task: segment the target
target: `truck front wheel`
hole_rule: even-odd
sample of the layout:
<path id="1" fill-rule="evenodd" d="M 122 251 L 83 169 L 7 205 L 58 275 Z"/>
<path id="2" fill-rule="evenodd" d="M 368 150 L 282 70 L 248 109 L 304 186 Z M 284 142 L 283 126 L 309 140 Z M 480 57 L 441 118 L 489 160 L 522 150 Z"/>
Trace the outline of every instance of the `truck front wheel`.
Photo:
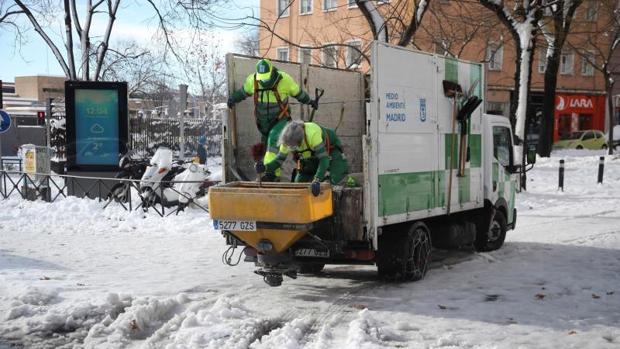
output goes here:
<path id="1" fill-rule="evenodd" d="M 379 245 L 377 263 L 379 275 L 385 279 L 397 281 L 416 281 L 422 279 L 426 274 L 430 257 L 432 244 L 429 231 L 425 224 L 421 222 L 417 222 L 410 227 L 406 234 L 399 234 L 396 232 L 385 232 L 382 236 Z"/>
<path id="2" fill-rule="evenodd" d="M 484 252 L 496 250 L 500 248 L 503 244 L 506 236 L 507 226 L 507 221 L 505 216 L 501 210 L 494 210 L 493 217 L 487 231 L 479 231 L 476 237 L 475 246 L 477 251 Z"/>

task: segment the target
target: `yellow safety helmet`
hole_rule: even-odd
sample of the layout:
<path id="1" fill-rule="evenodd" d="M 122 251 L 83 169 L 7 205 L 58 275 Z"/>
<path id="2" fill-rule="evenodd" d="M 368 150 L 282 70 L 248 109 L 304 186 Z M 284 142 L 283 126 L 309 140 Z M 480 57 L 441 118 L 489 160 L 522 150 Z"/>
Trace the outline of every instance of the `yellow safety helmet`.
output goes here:
<path id="1" fill-rule="evenodd" d="M 273 66 L 269 59 L 262 59 L 257 62 L 256 67 L 256 80 L 264 82 L 266 82 L 270 80 L 273 69 Z"/>

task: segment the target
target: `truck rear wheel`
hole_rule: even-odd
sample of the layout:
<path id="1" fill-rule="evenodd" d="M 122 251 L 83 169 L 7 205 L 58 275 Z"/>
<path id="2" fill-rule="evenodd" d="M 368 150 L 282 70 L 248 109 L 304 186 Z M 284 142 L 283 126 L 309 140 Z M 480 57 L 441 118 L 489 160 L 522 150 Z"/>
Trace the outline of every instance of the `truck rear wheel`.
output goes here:
<path id="1" fill-rule="evenodd" d="M 383 278 L 396 281 L 416 281 L 422 279 L 426 274 L 430 257 L 432 245 L 429 231 L 425 224 L 421 222 L 417 222 L 411 226 L 405 234 L 399 234 L 396 232 L 385 232 L 382 236 L 379 245 L 377 264 L 379 275 Z"/>
<path id="2" fill-rule="evenodd" d="M 483 252 L 497 250 L 503 245 L 506 236 L 507 226 L 507 221 L 503 212 L 499 210 L 494 210 L 494 213 L 487 231 L 479 231 L 476 237 L 475 246 L 477 251 Z"/>

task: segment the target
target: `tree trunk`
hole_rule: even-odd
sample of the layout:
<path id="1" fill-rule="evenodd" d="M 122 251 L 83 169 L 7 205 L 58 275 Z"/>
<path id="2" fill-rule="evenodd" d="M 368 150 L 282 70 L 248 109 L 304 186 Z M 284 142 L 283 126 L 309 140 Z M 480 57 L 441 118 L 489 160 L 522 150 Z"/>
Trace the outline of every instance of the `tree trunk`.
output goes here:
<path id="1" fill-rule="evenodd" d="M 81 35 L 81 47 L 82 53 L 81 62 L 82 76 L 82 80 L 87 81 L 89 80 L 89 67 L 90 41 L 89 34 L 93 13 L 92 0 L 88 0 L 87 5 L 87 15 L 86 19 Z"/>
<path id="2" fill-rule="evenodd" d="M 514 132 L 518 139 L 517 142 L 525 140 L 525 125 L 527 114 L 527 104 L 529 92 L 532 57 L 533 43 L 533 35 L 530 34 L 529 38 L 522 38 L 521 40 L 529 46 L 525 47 L 520 47 L 518 50 L 518 61 L 516 74 L 517 80 L 514 87 L 519 89 L 516 92 L 517 96 L 516 100 L 515 123 L 515 128 Z"/>
<path id="3" fill-rule="evenodd" d="M 613 107 L 613 88 L 614 84 L 610 82 L 611 76 L 608 74 L 604 74 L 606 79 L 607 107 L 609 111 L 609 131 L 608 136 L 609 134 L 608 145 L 608 154 L 612 156 L 614 148 L 613 145 L 613 130 L 615 122 L 614 123 L 615 114 L 614 116 L 615 111 Z"/>
<path id="4" fill-rule="evenodd" d="M 551 56 L 547 57 L 546 62 L 546 69 L 544 79 L 544 87 L 543 112 L 539 134 L 538 152 L 541 157 L 549 157 L 551 153 L 554 135 L 555 117 L 555 99 L 560 61 L 560 50 L 553 48 Z"/>
<path id="5" fill-rule="evenodd" d="M 71 80 L 75 80 L 76 76 L 75 64 L 74 61 L 73 40 L 73 36 L 71 20 L 71 11 L 69 3 L 69 0 L 64 0 L 65 24 L 66 40 L 66 44 L 67 58 L 69 69 L 70 74 L 69 79 Z"/>
<path id="6" fill-rule="evenodd" d="M 382 16 L 371 0 L 357 0 L 356 3 L 358 7 L 369 24 L 371 30 L 373 34 L 373 38 L 380 41 L 385 42 L 389 42 L 388 30 L 387 25 L 384 20 Z"/>
<path id="7" fill-rule="evenodd" d="M 527 133 L 527 127 L 530 123 L 529 122 L 529 117 L 533 112 L 531 109 L 531 94 L 528 92 L 531 91 L 532 73 L 532 66 L 533 58 L 535 54 L 535 47 L 533 44 L 531 49 L 526 51 L 529 53 L 529 61 L 527 85 L 527 92 L 528 90 L 525 124 L 525 129 L 523 141 L 523 145 L 522 158 L 520 159 L 522 171 L 521 172 L 521 189 L 526 191 L 527 187 L 527 177 L 525 169 L 527 162 L 527 153 L 529 148 L 528 144 Z"/>
<path id="8" fill-rule="evenodd" d="M 518 96 L 520 88 L 520 84 L 521 66 L 522 49 L 517 45 L 516 49 L 516 53 L 517 61 L 515 66 L 514 85 L 514 90 L 511 97 L 510 102 L 510 112 L 509 117 L 512 127 L 514 133 L 516 136 L 516 114 L 518 103 Z"/>

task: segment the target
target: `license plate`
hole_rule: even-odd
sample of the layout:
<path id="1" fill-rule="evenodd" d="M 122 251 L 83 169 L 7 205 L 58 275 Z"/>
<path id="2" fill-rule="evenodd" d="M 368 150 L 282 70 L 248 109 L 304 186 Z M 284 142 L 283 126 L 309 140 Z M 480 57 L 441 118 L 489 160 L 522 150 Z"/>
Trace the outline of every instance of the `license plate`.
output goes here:
<path id="1" fill-rule="evenodd" d="M 217 230 L 240 231 L 256 231 L 256 221 L 234 220 L 213 220 L 214 228 Z"/>
<path id="2" fill-rule="evenodd" d="M 295 256 L 302 257 L 312 257 L 325 258 L 329 258 L 329 252 L 315 249 L 306 248 L 303 248 L 295 250 Z"/>

